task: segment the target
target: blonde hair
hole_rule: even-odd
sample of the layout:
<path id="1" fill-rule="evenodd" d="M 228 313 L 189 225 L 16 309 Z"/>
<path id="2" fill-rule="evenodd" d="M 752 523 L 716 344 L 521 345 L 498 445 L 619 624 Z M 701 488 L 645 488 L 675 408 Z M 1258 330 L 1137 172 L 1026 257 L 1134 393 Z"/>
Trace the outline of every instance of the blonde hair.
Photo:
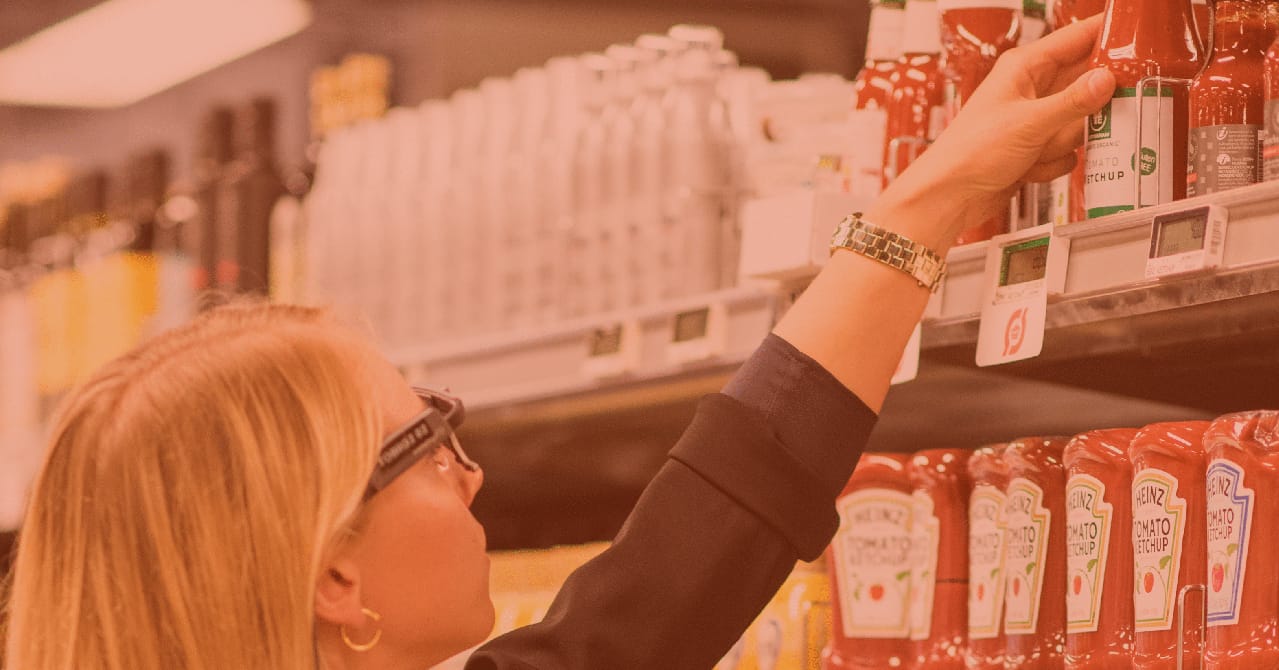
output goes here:
<path id="1" fill-rule="evenodd" d="M 314 668 L 314 588 L 325 557 L 346 536 L 376 458 L 381 428 L 373 391 L 360 368 L 358 336 L 321 311 L 292 306 L 224 306 L 106 366 L 65 403 L 32 497 L 14 565 L 7 644 L 9 670 L 197 670 Z"/>

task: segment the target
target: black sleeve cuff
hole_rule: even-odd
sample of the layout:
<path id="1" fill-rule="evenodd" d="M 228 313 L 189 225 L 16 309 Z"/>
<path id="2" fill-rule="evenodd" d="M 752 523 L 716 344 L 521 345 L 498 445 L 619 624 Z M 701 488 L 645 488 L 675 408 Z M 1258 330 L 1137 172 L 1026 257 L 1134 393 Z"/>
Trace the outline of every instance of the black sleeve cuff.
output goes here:
<path id="1" fill-rule="evenodd" d="M 828 371 L 811 358 L 777 335 L 770 334 L 725 387 L 724 392 L 756 412 L 771 428 L 771 432 L 797 459 L 815 473 L 819 481 L 819 490 L 833 498 L 844 488 L 878 418 L 872 410 Z"/>

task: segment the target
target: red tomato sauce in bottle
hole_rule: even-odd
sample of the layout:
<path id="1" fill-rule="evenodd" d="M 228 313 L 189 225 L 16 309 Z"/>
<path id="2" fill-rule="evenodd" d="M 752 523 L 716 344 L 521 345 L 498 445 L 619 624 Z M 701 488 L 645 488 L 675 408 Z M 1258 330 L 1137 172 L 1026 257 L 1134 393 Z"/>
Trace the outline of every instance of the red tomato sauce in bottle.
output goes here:
<path id="1" fill-rule="evenodd" d="M 1192 196 L 1217 192 L 1252 184 L 1260 180 L 1262 167 L 1260 135 L 1264 122 L 1266 52 L 1274 40 L 1269 26 L 1266 0 L 1218 0 L 1215 4 L 1215 29 L 1212 53 L 1205 68 L 1195 77 L 1190 94 L 1190 141 L 1187 195 Z"/>
<path id="2" fill-rule="evenodd" d="M 1003 670 L 1005 641 L 1003 630 L 1004 591 L 1006 583 L 1004 575 L 1006 528 L 1004 517 L 1008 479 L 1008 464 L 1003 460 L 1004 444 L 975 449 L 967 464 L 969 477 L 973 485 L 968 504 L 968 647 L 964 657 L 968 670 Z"/>
<path id="3" fill-rule="evenodd" d="M 1183 669 L 1196 670 L 1201 667 L 1203 592 L 1187 592 L 1185 612 L 1178 612 L 1179 595 L 1184 587 L 1205 584 L 1205 456 L 1202 437 L 1209 424 L 1201 421 L 1152 424 L 1141 429 L 1128 448 L 1133 471 L 1131 512 L 1133 516 L 1132 543 L 1134 566 L 1134 621 L 1135 637 L 1133 667 L 1143 670 L 1176 670 L 1178 666 L 1178 632 L 1184 632 Z"/>
<path id="4" fill-rule="evenodd" d="M 1065 469 L 1062 461 L 1063 451 L 1070 438 L 1063 437 L 1020 438 L 1009 443 L 1004 454 L 1009 470 L 1005 518 L 1007 527 L 1005 569 L 1006 578 L 1005 599 L 1006 667 L 1034 670 L 1062 669 L 1065 639 L 1066 577 Z"/>
<path id="5" fill-rule="evenodd" d="M 1208 585 L 1205 667 L 1211 670 L 1260 670 L 1279 667 L 1279 543 L 1279 421 L 1279 411 L 1257 411 L 1226 415 L 1213 422 L 1203 438 L 1209 464 L 1206 479 Z"/>
<path id="6" fill-rule="evenodd" d="M 1203 64 L 1203 48 L 1189 0 L 1108 0 L 1103 27 L 1089 65 L 1107 67 L 1114 73 L 1118 85 L 1110 103 L 1088 119 L 1085 158 L 1085 204 L 1087 217 L 1091 218 L 1184 198 L 1188 140 L 1188 92 L 1184 86 L 1169 85 L 1165 88 L 1149 84 L 1142 91 L 1142 147 L 1138 148 L 1138 84 L 1147 77 L 1158 76 L 1192 79 Z M 1137 203 L 1137 174 L 1141 174 L 1141 203 Z"/>
<path id="7" fill-rule="evenodd" d="M 1066 503 L 1067 533 L 1067 609 L 1065 667 L 1070 670 L 1126 670 L 1131 667 L 1133 644 L 1133 573 L 1131 531 L 1131 466 L 1128 459 L 1128 448 L 1137 431 L 1133 429 L 1107 429 L 1088 432 L 1077 436 L 1066 447 L 1063 458 L 1067 474 Z"/>
<path id="8" fill-rule="evenodd" d="M 828 551 L 827 560 L 831 576 L 833 601 L 831 639 L 822 654 L 821 665 L 822 670 L 867 670 L 904 666 L 909 652 L 910 619 L 909 600 L 911 571 L 909 567 L 913 502 L 907 454 L 863 454 L 850 480 L 836 502 L 841 524 Z"/>
<path id="9" fill-rule="evenodd" d="M 912 523 L 911 647 L 915 670 L 962 670 L 967 628 L 968 568 L 968 502 L 971 486 L 967 466 L 971 451 L 958 449 L 938 449 L 918 452 L 911 461 L 909 472 L 913 487 L 914 508 Z"/>
<path id="10" fill-rule="evenodd" d="M 887 132 L 885 144 L 884 181 L 885 186 L 899 175 L 922 153 L 926 146 L 940 134 L 945 122 L 944 79 L 940 67 L 940 22 L 935 0 L 913 0 L 907 4 L 903 55 L 891 77 L 892 90 L 887 109 Z"/>
<path id="11" fill-rule="evenodd" d="M 1061 200 L 1054 206 L 1064 213 L 1060 218 L 1067 222 L 1082 221 L 1086 216 L 1083 201 L 1085 175 L 1084 164 L 1084 147 L 1080 147 L 1076 153 L 1078 161 L 1077 167 L 1069 175 L 1054 183 L 1054 201 Z M 1059 29 L 1105 11 L 1105 0 L 1060 0 L 1054 4 L 1051 18 L 1054 29 Z"/>

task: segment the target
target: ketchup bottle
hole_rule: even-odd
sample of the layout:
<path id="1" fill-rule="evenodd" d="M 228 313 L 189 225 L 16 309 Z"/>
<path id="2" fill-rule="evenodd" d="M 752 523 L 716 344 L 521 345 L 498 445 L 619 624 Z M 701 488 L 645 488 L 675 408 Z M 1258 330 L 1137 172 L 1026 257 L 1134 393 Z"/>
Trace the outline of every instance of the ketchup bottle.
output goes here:
<path id="1" fill-rule="evenodd" d="M 1021 32 L 1021 2 L 1017 0 L 937 0 L 941 15 L 942 69 L 953 92 L 951 116 L 967 101 L 990 72 L 999 56 L 1017 45 Z M 957 245 L 981 241 L 1008 230 L 1008 212 L 1004 213 L 978 226 L 966 229 L 956 241 Z"/>
<path id="2" fill-rule="evenodd" d="M 831 573 L 834 602 L 831 640 L 822 653 L 821 668 L 825 670 L 867 670 L 902 666 L 907 659 L 910 629 L 909 615 L 911 520 L 913 509 L 912 488 L 907 471 L 908 456 L 895 454 L 864 454 L 837 502 L 840 524 L 827 558 Z"/>
<path id="3" fill-rule="evenodd" d="M 1209 461 L 1206 482 L 1208 580 L 1205 667 L 1212 670 L 1259 670 L 1279 667 L 1279 578 L 1274 569 L 1279 563 L 1279 546 L 1275 542 L 1279 529 L 1279 411 L 1257 411 L 1224 416 L 1214 421 L 1205 435 L 1204 444 Z"/>
<path id="4" fill-rule="evenodd" d="M 1085 149 L 1085 208 L 1089 218 L 1185 198 L 1184 176 L 1187 168 L 1188 92 L 1181 86 L 1160 87 L 1148 83 L 1143 92 L 1142 146 L 1138 152 L 1138 83 L 1154 75 L 1190 79 L 1198 73 L 1203 62 L 1202 44 L 1189 0 L 1108 0 L 1103 27 L 1090 64 L 1108 67 L 1116 77 L 1117 87 L 1110 103 L 1089 118 Z M 1141 174 L 1141 203 L 1137 203 L 1137 172 Z M 1158 127 L 1164 131 L 1156 138 Z"/>
<path id="5" fill-rule="evenodd" d="M 850 114 L 848 127 L 853 136 L 853 146 L 872 147 L 885 145 L 887 128 L 887 108 L 893 89 L 891 78 L 902 55 L 902 40 L 905 23 L 904 4 L 899 0 L 882 0 L 872 6 L 867 35 L 866 63 L 854 83 L 854 108 Z M 860 151 L 853 154 L 853 183 L 850 187 L 851 193 L 872 198 L 877 196 L 883 185 L 883 155 L 875 152 Z"/>
<path id="6" fill-rule="evenodd" d="M 968 460 L 968 473 L 973 486 L 968 505 L 968 646 L 965 656 L 965 666 L 971 670 L 1003 670 L 1005 640 L 1003 632 L 1003 617 L 1006 581 L 1004 577 L 1006 528 L 1004 516 L 1008 481 L 1008 466 L 1003 457 L 1005 444 L 978 448 Z"/>
<path id="7" fill-rule="evenodd" d="M 1135 638 L 1133 667 L 1142 670 L 1196 670 L 1201 666 L 1203 592 L 1187 592 L 1185 613 L 1179 611 L 1179 595 L 1185 586 L 1203 585 L 1205 574 L 1205 457 L 1202 442 L 1207 421 L 1153 424 L 1140 430 L 1128 449 L 1133 471 L 1132 496 L 1132 542 L 1134 565 L 1134 620 Z M 1178 651 L 1178 632 L 1184 633 L 1184 648 Z"/>
<path id="8" fill-rule="evenodd" d="M 943 129 L 945 119 L 944 98 L 944 78 L 940 69 L 941 41 L 937 2 L 933 0 L 913 0 L 906 5 L 905 32 L 903 43 L 903 55 L 891 77 L 893 89 L 887 108 L 887 132 L 885 148 L 884 182 L 885 186 L 904 170 Z M 893 140 L 898 140 L 900 145 L 893 147 Z"/>
<path id="9" fill-rule="evenodd" d="M 970 452 L 958 449 L 938 449 L 918 452 L 912 460 L 909 472 L 913 488 L 914 509 L 912 523 L 911 647 L 915 670 L 964 670 L 963 655 L 967 633 L 966 605 L 968 594 L 968 500 L 971 487 L 967 469 Z"/>
<path id="10" fill-rule="evenodd" d="M 1086 217 L 1083 201 L 1085 174 L 1085 149 L 1081 146 L 1076 153 L 1078 161 L 1076 167 L 1069 176 L 1060 178 L 1052 184 L 1053 195 L 1054 223 L 1062 223 L 1080 221 Z M 1058 0 L 1054 5 L 1051 20 L 1055 30 L 1098 14 L 1105 10 L 1105 0 Z"/>
<path id="11" fill-rule="evenodd" d="M 1076 436 L 1066 448 L 1063 457 L 1068 476 L 1066 492 L 1067 535 L 1067 626 L 1065 667 L 1071 670 L 1126 670 L 1131 667 L 1133 642 L 1133 573 L 1131 531 L 1131 468 L 1127 451 L 1137 431 L 1133 429 L 1110 429 L 1089 432 Z"/>
<path id="12" fill-rule="evenodd" d="M 1261 178 L 1260 132 L 1264 124 L 1265 93 L 1264 88 L 1266 51 L 1274 40 L 1269 26 L 1266 0 L 1217 0 L 1215 4 L 1215 29 L 1212 53 L 1205 68 L 1195 78 L 1190 95 L 1190 144 L 1187 195 L 1192 196 L 1217 192 L 1255 183 Z"/>
<path id="13" fill-rule="evenodd" d="M 1066 564 L 1065 471 L 1061 456 L 1069 438 L 1057 437 L 1022 438 L 1011 442 L 1005 451 L 1010 477 L 1006 495 L 1006 590 L 1005 623 L 1006 645 L 1005 666 L 1029 670 L 1062 669 L 1066 615 Z"/>

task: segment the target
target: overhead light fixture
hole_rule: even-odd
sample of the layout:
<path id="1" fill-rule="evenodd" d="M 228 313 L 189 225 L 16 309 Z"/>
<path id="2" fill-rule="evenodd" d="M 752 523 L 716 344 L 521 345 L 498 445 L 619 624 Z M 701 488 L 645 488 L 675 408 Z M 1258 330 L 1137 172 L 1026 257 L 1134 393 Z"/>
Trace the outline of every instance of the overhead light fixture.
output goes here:
<path id="1" fill-rule="evenodd" d="M 302 31 L 313 18 L 308 0 L 108 0 L 0 50 L 0 103 L 44 106 L 109 108 L 130 104 Z"/>

